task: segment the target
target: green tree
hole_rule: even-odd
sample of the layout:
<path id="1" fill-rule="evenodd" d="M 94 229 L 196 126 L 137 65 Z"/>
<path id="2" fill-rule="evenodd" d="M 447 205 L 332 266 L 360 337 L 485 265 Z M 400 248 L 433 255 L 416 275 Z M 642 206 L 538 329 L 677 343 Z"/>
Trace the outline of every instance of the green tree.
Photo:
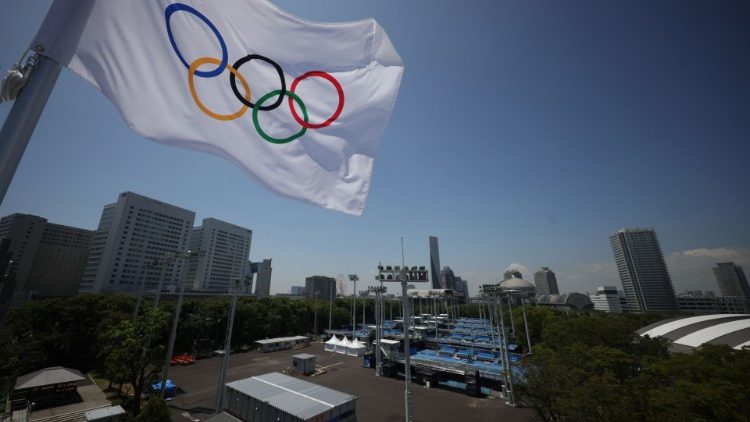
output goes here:
<path id="1" fill-rule="evenodd" d="M 126 380 L 132 385 L 134 396 L 131 404 L 133 413 L 137 415 L 140 410 L 141 397 L 148 383 L 154 381 L 155 376 L 160 372 L 164 357 L 166 338 L 169 321 L 169 314 L 158 309 L 151 308 L 139 315 L 135 321 L 125 320 L 105 331 L 99 338 L 99 342 L 101 349 L 100 356 L 104 366 L 105 374 L 113 379 Z"/>
<path id="2" fill-rule="evenodd" d="M 169 410 L 165 401 L 153 395 L 146 404 L 140 414 L 135 418 L 135 422 L 169 422 L 171 419 Z"/>

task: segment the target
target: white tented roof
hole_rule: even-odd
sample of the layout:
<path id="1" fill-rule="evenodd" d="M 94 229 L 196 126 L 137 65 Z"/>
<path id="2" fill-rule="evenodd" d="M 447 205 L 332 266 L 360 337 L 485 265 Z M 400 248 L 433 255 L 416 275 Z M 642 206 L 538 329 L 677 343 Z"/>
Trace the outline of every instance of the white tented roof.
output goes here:
<path id="1" fill-rule="evenodd" d="M 336 336 L 334 334 L 327 342 L 326 340 L 326 344 L 329 344 L 336 345 L 340 344 L 340 342 Z"/>
<path id="2" fill-rule="evenodd" d="M 269 339 L 257 340 L 256 343 L 261 344 L 271 344 L 280 342 L 291 341 L 296 341 L 309 339 L 307 337 L 303 336 L 294 336 L 292 337 L 282 337 Z"/>
<path id="3" fill-rule="evenodd" d="M 660 325 L 657 326 L 641 334 L 643 336 L 647 335 L 652 338 L 655 337 L 662 336 L 672 331 L 683 328 L 689 325 L 711 320 L 731 317 L 742 316 L 741 314 L 714 314 L 710 315 L 706 315 L 683 318 Z"/>
<path id="4" fill-rule="evenodd" d="M 675 343 L 682 344 L 687 346 L 696 347 L 722 336 L 733 333 L 737 331 L 750 328 L 750 318 L 744 319 L 727 322 L 702 329 L 675 340 Z"/>
<path id="5" fill-rule="evenodd" d="M 688 352 L 706 343 L 726 345 L 740 350 L 744 345 L 750 345 L 750 314 L 713 314 L 662 321 L 645 327 L 637 332 L 642 336 L 661 337 L 671 341 L 670 350 L 680 352 Z"/>

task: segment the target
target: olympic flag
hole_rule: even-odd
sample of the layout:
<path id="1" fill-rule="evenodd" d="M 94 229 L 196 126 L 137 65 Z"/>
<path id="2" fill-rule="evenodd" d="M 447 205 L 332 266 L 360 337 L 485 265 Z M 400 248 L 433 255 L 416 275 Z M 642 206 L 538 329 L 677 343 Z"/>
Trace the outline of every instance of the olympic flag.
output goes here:
<path id="1" fill-rule="evenodd" d="M 167 144 L 203 151 L 227 158 L 272 191 L 326 208 L 356 215 L 362 214 L 370 184 L 374 155 L 393 108 L 403 72 L 403 64 L 385 32 L 374 20 L 330 24 L 309 22 L 290 15 L 266 0 L 221 0 L 207 1 L 131 0 L 123 1 L 55 0 L 32 45 L 44 47 L 43 54 L 64 65 L 96 87 L 109 98 L 131 128 L 144 137 Z"/>

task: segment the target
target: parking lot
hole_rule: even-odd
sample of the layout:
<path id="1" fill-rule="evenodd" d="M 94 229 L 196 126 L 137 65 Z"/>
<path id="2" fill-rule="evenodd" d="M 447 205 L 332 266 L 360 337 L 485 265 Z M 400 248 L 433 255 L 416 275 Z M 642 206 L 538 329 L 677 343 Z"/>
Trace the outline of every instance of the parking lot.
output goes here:
<path id="1" fill-rule="evenodd" d="M 374 370 L 362 367 L 362 358 L 343 355 L 325 351 L 322 344 L 314 344 L 299 350 L 290 350 L 267 353 L 250 352 L 231 355 L 227 382 L 275 371 L 290 373 L 292 354 L 309 353 L 317 356 L 317 366 L 327 368 L 325 373 L 314 377 L 298 376 L 308 381 L 357 396 L 357 416 L 359 421 L 404 421 L 404 384 L 402 380 L 374 376 Z M 504 400 L 496 398 L 472 398 L 462 393 L 438 388 L 426 388 L 417 384 L 412 385 L 413 396 L 413 420 L 418 421 L 448 421 L 501 420 L 510 422 L 537 420 L 533 409 L 515 408 L 505 405 Z M 214 357 L 198 361 L 194 364 L 186 366 L 174 366 L 170 368 L 170 377 L 178 387 L 178 394 L 169 402 L 173 421 L 206 420 L 215 406 L 221 358 Z"/>

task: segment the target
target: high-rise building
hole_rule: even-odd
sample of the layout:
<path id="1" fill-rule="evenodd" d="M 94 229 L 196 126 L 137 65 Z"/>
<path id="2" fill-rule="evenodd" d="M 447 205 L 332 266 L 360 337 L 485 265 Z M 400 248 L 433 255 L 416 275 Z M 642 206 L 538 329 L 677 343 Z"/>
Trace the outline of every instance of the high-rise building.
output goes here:
<path id="1" fill-rule="evenodd" d="M 589 295 L 590 299 L 594 306 L 595 311 L 596 310 L 613 313 L 622 313 L 622 308 L 620 304 L 620 299 L 616 287 L 612 286 L 599 286 L 595 295 Z"/>
<path id="2" fill-rule="evenodd" d="M 553 294 L 560 295 L 559 291 L 555 273 L 547 267 L 542 267 L 540 270 L 534 273 L 534 278 L 536 290 L 536 295 L 547 294 Z"/>
<path id="3" fill-rule="evenodd" d="M 671 280 L 655 231 L 651 229 L 633 228 L 635 229 L 622 229 L 614 233 L 609 237 L 618 270 L 627 299 L 629 310 L 650 311 L 675 310 L 679 309 Z"/>
<path id="4" fill-rule="evenodd" d="M 264 259 L 263 261 L 257 264 L 257 271 L 256 286 L 255 295 L 259 297 L 265 297 L 270 295 L 270 290 L 272 270 L 272 259 Z"/>
<path id="5" fill-rule="evenodd" d="M 434 236 L 429 236 L 430 260 L 430 265 L 432 288 L 435 289 L 442 289 L 441 274 L 441 269 L 440 264 L 439 253 L 438 238 Z"/>
<path id="6" fill-rule="evenodd" d="M 455 281 L 456 277 L 453 271 L 449 266 L 444 266 L 441 272 L 441 288 L 446 289 L 450 289 L 455 290 Z"/>
<path id="7" fill-rule="evenodd" d="M 290 294 L 294 296 L 303 296 L 305 293 L 305 287 L 303 286 L 291 286 L 290 290 Z"/>
<path id="8" fill-rule="evenodd" d="M 516 278 L 523 279 L 522 274 L 519 270 L 507 269 L 503 274 L 503 280 L 507 280 L 511 278 Z"/>
<path id="9" fill-rule="evenodd" d="M 77 293 L 89 253 L 93 231 L 51 223 L 41 217 L 25 214 L 12 214 L 0 219 L 0 239 L 7 239 L 9 243 L 9 251 L 13 260 L 11 272 L 15 273 L 13 299 L 14 304 L 19 304 L 26 298 L 33 296 L 47 297 L 52 296 L 71 296 Z"/>
<path id="10" fill-rule="evenodd" d="M 314 299 L 330 300 L 331 298 L 335 298 L 336 288 L 336 280 L 333 278 L 325 276 L 310 276 L 305 279 L 305 295 L 307 298 Z"/>
<path id="11" fill-rule="evenodd" d="M 713 268 L 713 272 L 720 290 L 721 297 L 738 297 L 750 300 L 750 287 L 742 267 L 736 265 L 732 262 L 726 262 L 722 263 L 717 263 L 717 266 Z"/>
<path id="12" fill-rule="evenodd" d="M 110 291 L 138 291 L 142 282 L 146 290 L 157 288 L 160 279 L 164 279 L 162 288 L 177 287 L 182 276 L 183 259 L 167 259 L 175 254 L 187 251 L 189 247 L 189 237 L 195 217 L 194 212 L 131 192 L 124 192 L 119 195 L 117 202 L 104 207 L 98 228 L 95 232 L 91 250 L 80 287 L 81 293 L 92 293 Z"/>
<path id="13" fill-rule="evenodd" d="M 468 284 L 466 280 L 464 280 L 460 277 L 456 276 L 454 281 L 455 285 L 454 290 L 460 293 L 464 296 L 465 300 L 468 300 L 469 296 Z"/>
<path id="14" fill-rule="evenodd" d="M 200 227 L 193 228 L 190 235 L 190 250 L 201 252 L 186 258 L 185 279 L 191 289 L 217 292 L 226 292 L 234 285 L 234 281 L 245 280 L 252 235 L 251 230 L 212 218 L 205 218 Z"/>

